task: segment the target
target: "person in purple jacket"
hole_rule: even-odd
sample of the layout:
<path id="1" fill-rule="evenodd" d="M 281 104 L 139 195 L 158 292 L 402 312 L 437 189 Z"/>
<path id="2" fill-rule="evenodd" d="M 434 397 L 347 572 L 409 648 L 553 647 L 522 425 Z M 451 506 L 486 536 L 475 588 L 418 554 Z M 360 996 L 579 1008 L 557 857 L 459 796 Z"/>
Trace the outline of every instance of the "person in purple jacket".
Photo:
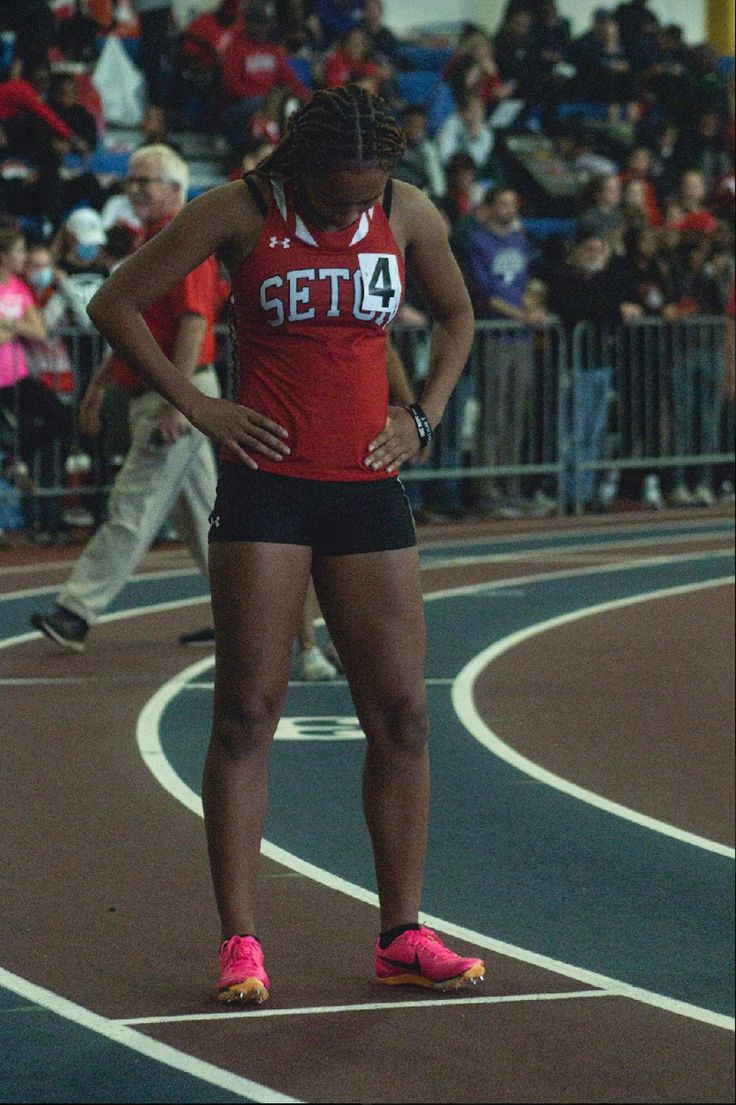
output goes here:
<path id="1" fill-rule="evenodd" d="M 534 370 L 532 329 L 542 329 L 548 321 L 545 311 L 525 306 L 525 294 L 529 278 L 530 246 L 519 221 L 519 200 L 514 190 L 501 186 L 491 188 L 476 210 L 472 228 L 466 241 L 466 273 L 476 318 L 518 323 L 527 328 L 522 331 L 505 327 L 481 340 L 480 354 L 485 367 L 486 386 L 483 405 L 483 440 L 480 448 L 483 464 L 503 466 L 523 464 L 526 414 L 529 410 Z M 496 498 L 503 497 L 497 483 L 482 481 L 481 505 L 493 505 Z M 521 483 L 519 476 L 512 476 L 505 483 L 506 496 L 519 497 Z"/>

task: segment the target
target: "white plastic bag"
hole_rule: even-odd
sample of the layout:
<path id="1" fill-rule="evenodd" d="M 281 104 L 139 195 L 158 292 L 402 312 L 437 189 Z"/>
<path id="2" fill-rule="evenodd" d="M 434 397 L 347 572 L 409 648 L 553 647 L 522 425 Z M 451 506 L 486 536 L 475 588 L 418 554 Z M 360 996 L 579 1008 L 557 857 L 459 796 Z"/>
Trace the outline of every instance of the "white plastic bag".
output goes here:
<path id="1" fill-rule="evenodd" d="M 138 126 L 142 120 L 145 97 L 145 80 L 140 70 L 133 64 L 117 36 L 109 35 L 92 74 L 92 82 L 100 94 L 106 123 L 127 126 Z"/>

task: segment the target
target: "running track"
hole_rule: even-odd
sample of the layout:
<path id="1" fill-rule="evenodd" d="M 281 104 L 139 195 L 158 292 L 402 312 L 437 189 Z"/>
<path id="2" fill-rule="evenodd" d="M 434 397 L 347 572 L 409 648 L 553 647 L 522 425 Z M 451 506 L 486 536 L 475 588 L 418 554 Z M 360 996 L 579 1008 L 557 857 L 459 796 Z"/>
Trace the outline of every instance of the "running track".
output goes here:
<path id="1" fill-rule="evenodd" d="M 450 999 L 375 990 L 369 978 L 376 900 L 358 785 L 362 742 L 345 684 L 293 685 L 272 758 L 271 804 L 264 851 L 263 927 L 274 997 L 264 1010 L 221 1012 L 207 998 L 213 970 L 213 919 L 201 839 L 199 779 L 209 726 L 212 658 L 181 653 L 175 635 L 207 618 L 201 584 L 177 550 L 158 550 L 123 593 L 83 657 L 63 655 L 26 629 L 29 611 L 49 601 L 69 565 L 6 554 L 0 565 L 0 673 L 10 726 L 5 745 L 3 928 L 8 938 L 0 978 L 0 1100 L 6 1101 L 434 1101 L 723 1101 L 731 1099 L 733 841 L 731 807 L 733 520 L 711 512 L 469 529 L 422 534 L 430 645 L 427 673 L 432 717 L 433 815 L 425 907 L 430 922 L 461 945 L 486 948 L 488 975 L 482 994 Z"/>

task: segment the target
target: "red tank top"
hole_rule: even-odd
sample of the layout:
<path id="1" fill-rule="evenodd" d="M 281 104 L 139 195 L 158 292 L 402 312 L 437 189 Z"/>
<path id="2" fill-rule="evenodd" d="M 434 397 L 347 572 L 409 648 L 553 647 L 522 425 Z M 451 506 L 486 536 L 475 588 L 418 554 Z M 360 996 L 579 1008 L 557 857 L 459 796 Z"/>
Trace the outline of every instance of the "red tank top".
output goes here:
<path id="1" fill-rule="evenodd" d="M 322 480 L 365 480 L 385 477 L 386 473 L 369 471 L 363 464 L 369 442 L 383 429 L 387 417 L 386 328 L 400 306 L 404 285 L 404 263 L 383 208 L 377 204 L 347 229 L 328 233 L 307 226 L 295 209 L 291 189 L 274 180 L 259 242 L 232 282 L 240 366 L 239 402 L 265 415 L 287 429 L 291 454 L 279 463 L 255 453 L 260 469 L 285 475 Z"/>

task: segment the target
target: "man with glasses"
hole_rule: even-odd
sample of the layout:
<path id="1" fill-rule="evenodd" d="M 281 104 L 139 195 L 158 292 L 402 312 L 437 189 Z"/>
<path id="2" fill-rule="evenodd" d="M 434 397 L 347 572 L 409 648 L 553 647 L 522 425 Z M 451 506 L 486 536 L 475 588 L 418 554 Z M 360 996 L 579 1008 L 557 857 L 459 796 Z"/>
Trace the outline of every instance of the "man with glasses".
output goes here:
<path id="1" fill-rule="evenodd" d="M 131 367 L 113 356 L 106 359 L 89 385 L 79 409 L 80 431 L 95 436 L 101 429 L 100 411 L 106 386 L 113 380 L 129 393 L 131 445 L 110 495 L 108 518 L 92 537 L 60 592 L 54 613 L 32 615 L 31 624 L 64 649 L 82 652 L 89 629 L 112 602 L 155 539 L 165 519 L 170 518 L 203 574 L 207 576 L 208 520 L 216 491 L 216 472 L 211 442 L 156 392 L 149 389 Z M 213 325 L 223 298 L 217 261 L 211 256 L 145 312 L 145 321 L 166 356 L 207 396 L 216 397 L 220 393 L 214 368 L 215 344 Z M 143 226 L 143 248 L 186 203 L 189 176 L 187 166 L 175 151 L 164 145 L 143 146 L 131 156 L 126 186 L 133 210 Z"/>

